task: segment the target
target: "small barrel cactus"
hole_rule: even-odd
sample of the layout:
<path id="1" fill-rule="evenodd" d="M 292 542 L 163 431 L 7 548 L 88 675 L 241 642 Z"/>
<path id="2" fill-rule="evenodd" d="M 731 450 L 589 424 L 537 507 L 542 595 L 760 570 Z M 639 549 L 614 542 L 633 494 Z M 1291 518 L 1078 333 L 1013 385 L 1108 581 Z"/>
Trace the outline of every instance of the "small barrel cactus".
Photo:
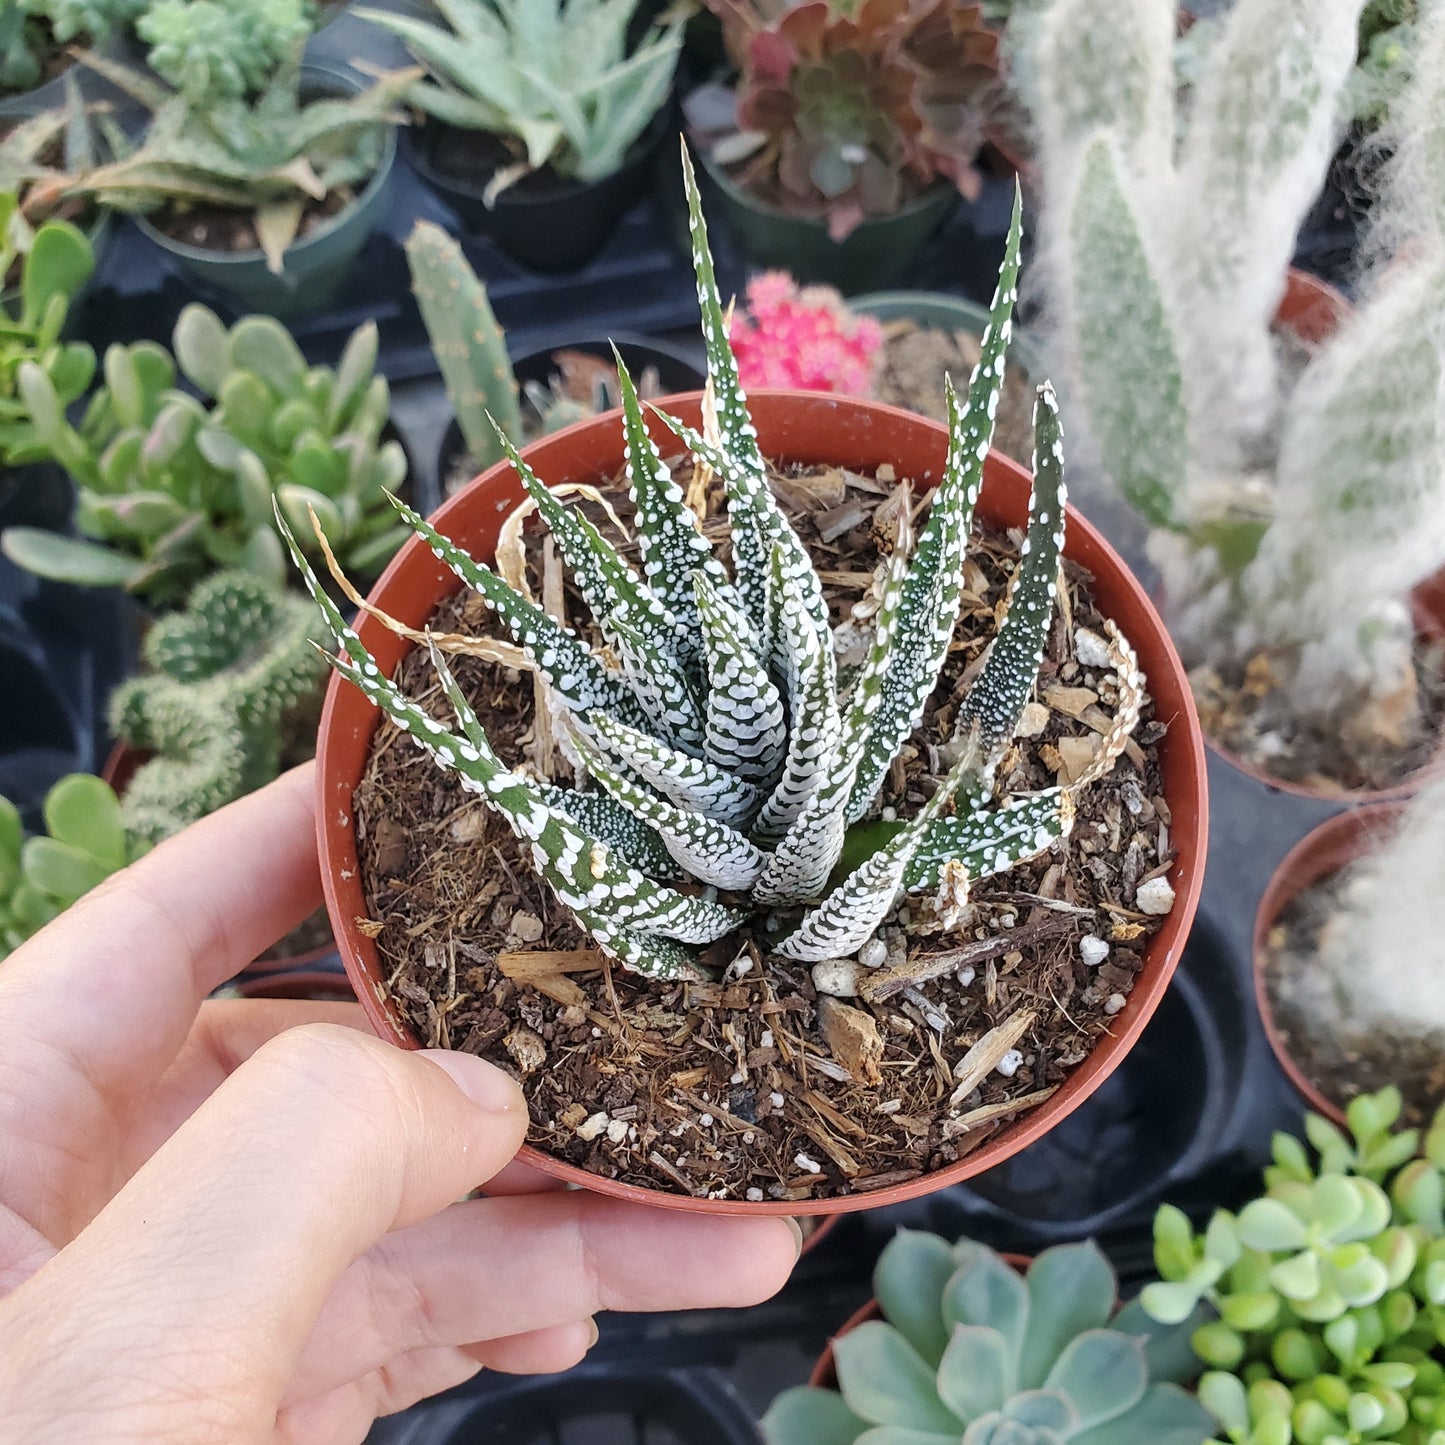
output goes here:
<path id="1" fill-rule="evenodd" d="M 1212 1424 L 1208 1412 L 1175 1383 L 1193 1364 L 1177 1330 L 1152 1324 L 1135 1306 L 1117 1309 L 1115 1276 L 1106 1259 L 1091 1242 L 1048 1249 L 1022 1275 L 989 1249 L 965 1239 L 952 1246 L 935 1236 L 903 1230 L 882 1251 L 873 1279 L 882 1318 L 863 1323 L 834 1341 L 838 1389 L 790 1389 L 775 1401 L 761 1425 L 768 1445 L 1117 1445 L 1204 1445 Z"/>
<path id="2" fill-rule="evenodd" d="M 871 395 L 883 344 L 883 331 L 876 318 L 851 313 L 839 292 L 823 285 L 800 288 L 786 272 L 772 271 L 753 277 L 747 285 L 747 309 L 734 315 L 728 332 L 738 364 L 740 379 L 745 387 L 792 388 L 856 395 Z"/>
<path id="3" fill-rule="evenodd" d="M 72 774 L 55 783 L 42 803 L 46 834 L 25 838 L 19 812 L 8 799 L 0 796 L 0 960 L 103 879 L 124 867 L 135 853 L 123 830 L 118 801 L 109 784 L 89 774 Z"/>
<path id="4" fill-rule="evenodd" d="M 111 728 L 123 742 L 156 755 L 141 766 L 125 792 L 122 815 L 129 834 L 147 843 L 156 842 L 276 777 L 280 765 L 283 724 L 317 689 L 326 669 L 312 639 L 323 635 L 318 613 L 303 597 L 280 592 L 248 574 L 227 571 L 209 579 L 193 590 L 186 609 L 162 619 L 149 630 L 142 650 L 152 672 L 122 684 L 111 697 Z"/>
<path id="5" fill-rule="evenodd" d="M 539 785 L 501 762 L 438 650 L 431 655 L 461 731 L 451 733 L 387 680 L 319 584 L 293 539 L 292 552 L 342 651 L 332 665 L 531 844 L 536 870 L 602 949 L 626 968 L 658 979 L 712 977 L 698 949 L 747 926 L 766 950 L 808 964 L 856 953 L 894 908 L 899 890 L 918 895 L 918 914 L 956 920 L 970 881 L 1001 872 L 1055 844 L 1072 828 L 1075 791 L 1114 765 L 1138 716 L 1142 682 L 1129 643 L 1113 629 L 1121 703 L 1089 773 L 1071 786 L 995 800 L 995 772 L 1035 685 L 1053 614 L 1066 523 L 1061 436 L 1051 390 L 1039 389 L 1037 467 L 1027 530 L 1003 622 L 959 712 L 952 769 L 914 819 L 871 823 L 869 849 L 849 851 L 849 828 L 872 810 L 893 759 L 915 730 L 941 673 L 961 605 L 965 556 L 1001 386 L 1018 273 L 1021 224 L 1017 202 L 1002 272 L 965 409 L 950 390 L 951 441 L 945 466 L 915 548 L 906 522 L 885 571 L 869 656 L 848 691 L 840 690 L 829 612 L 818 570 L 771 490 L 728 338 L 691 165 L 684 164 L 715 424 L 711 437 L 661 413 L 657 415 L 722 482 L 728 495 L 734 575 L 724 570 L 649 433 L 627 369 L 618 367 L 641 576 L 583 515 L 563 505 L 504 438 L 504 445 L 620 666 L 615 666 L 405 506 L 399 509 L 437 556 L 483 599 L 524 650 L 570 724 L 571 742 L 600 790 L 586 792 Z M 683 879 L 728 898 L 673 887 Z"/>
<path id="6" fill-rule="evenodd" d="M 1214 1315 L 1191 1333 L 1194 1352 L 1209 1370 L 1200 1381 L 1199 1397 L 1214 1412 L 1228 1445 L 1353 1445 L 1374 1440 L 1399 1445 L 1445 1445 L 1445 1369 L 1439 1354 L 1445 1335 L 1445 1108 L 1426 1135 L 1396 1128 L 1403 1103 L 1397 1090 L 1355 1098 L 1348 1111 L 1349 1135 L 1316 1115 L 1305 1126 L 1317 1160 L 1291 1135 L 1277 1135 L 1265 1193 L 1236 1213 L 1218 1211 L 1201 1237 L 1178 1210 L 1166 1206 L 1155 1221 L 1155 1254 L 1162 1280 L 1145 1288 L 1140 1301 L 1153 1319 L 1174 1324 L 1206 1305 Z"/>

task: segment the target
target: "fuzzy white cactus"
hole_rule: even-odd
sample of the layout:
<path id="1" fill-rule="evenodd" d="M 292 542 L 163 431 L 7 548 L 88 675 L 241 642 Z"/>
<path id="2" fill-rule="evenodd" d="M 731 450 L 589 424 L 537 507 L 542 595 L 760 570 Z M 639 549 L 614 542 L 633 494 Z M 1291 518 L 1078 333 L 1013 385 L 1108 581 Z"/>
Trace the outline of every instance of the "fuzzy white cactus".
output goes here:
<path id="1" fill-rule="evenodd" d="M 1294 659 L 1281 673 L 1301 716 L 1354 711 L 1362 697 L 1377 705 L 1365 715 L 1401 722 L 1397 701 L 1411 691 L 1409 590 L 1445 562 L 1445 0 L 1428 7 L 1414 79 L 1388 132 L 1397 151 L 1376 244 L 1392 262 L 1366 288 L 1361 310 L 1298 378 L 1279 375 L 1272 326 L 1299 224 L 1321 183 L 1338 138 L 1341 94 L 1352 64 L 1361 0 L 1237 0 L 1197 82 L 1177 156 L 1165 159 L 1136 133 L 1145 116 L 1173 143 L 1156 88 L 1173 83 L 1149 0 L 1108 7 L 1097 0 L 1053 0 L 1039 22 L 1040 138 L 1044 201 L 1044 273 L 1055 374 L 1064 376 L 1064 403 L 1099 470 L 1155 532 L 1150 550 L 1164 573 L 1176 637 L 1191 664 L 1210 661 L 1233 673 L 1260 646 Z M 1087 45 L 1084 26 L 1101 27 Z"/>
<path id="2" fill-rule="evenodd" d="M 1406 809 L 1398 828 L 1374 853 L 1354 865 L 1345 881 L 1341 910 L 1325 928 L 1317 962 L 1330 996 L 1308 1000 L 1318 1027 L 1445 1044 L 1445 933 L 1440 927 L 1436 903 L 1445 866 L 1445 769 L 1437 769 Z"/>

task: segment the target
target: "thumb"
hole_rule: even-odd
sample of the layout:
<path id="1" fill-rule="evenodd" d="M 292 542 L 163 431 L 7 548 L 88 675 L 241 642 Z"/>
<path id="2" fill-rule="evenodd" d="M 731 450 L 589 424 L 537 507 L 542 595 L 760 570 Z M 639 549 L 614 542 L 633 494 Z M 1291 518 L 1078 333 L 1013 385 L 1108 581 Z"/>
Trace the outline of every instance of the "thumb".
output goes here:
<path id="1" fill-rule="evenodd" d="M 0 1366 L 0 1376 L 28 1370 L 32 1383 L 66 1359 L 62 1417 L 92 1390 L 91 1406 L 113 1409 L 138 1389 L 154 1404 L 157 1390 L 184 1389 L 174 1404 L 193 1415 L 199 1400 L 228 1415 L 217 1421 L 235 1440 L 268 1435 L 291 1368 L 335 1283 L 383 1234 L 434 1215 L 503 1168 L 523 1142 L 528 1115 L 519 1088 L 506 1074 L 476 1057 L 443 1051 L 409 1053 L 338 1025 L 310 1025 L 283 1033 L 261 1048 L 192 1115 L 73 1242 L 7 1299 L 0 1311 L 5 1337 L 26 1347 Z M 83 1334 L 84 1348 L 57 1352 Z"/>

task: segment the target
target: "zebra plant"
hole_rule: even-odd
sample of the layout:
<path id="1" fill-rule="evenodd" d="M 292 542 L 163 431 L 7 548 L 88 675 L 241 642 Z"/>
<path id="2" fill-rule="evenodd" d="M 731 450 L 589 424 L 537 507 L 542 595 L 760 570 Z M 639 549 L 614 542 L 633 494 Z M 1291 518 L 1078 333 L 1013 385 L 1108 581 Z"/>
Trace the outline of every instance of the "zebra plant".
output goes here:
<path id="1" fill-rule="evenodd" d="M 510 769 L 499 759 L 436 646 L 430 655 L 460 731 L 442 726 L 387 680 L 286 537 L 340 645 L 333 666 L 530 842 L 536 869 L 604 952 L 638 973 L 660 978 L 707 978 L 700 948 L 749 925 L 760 948 L 809 963 L 856 952 L 891 911 L 900 890 L 933 897 L 936 917 L 954 914 L 971 881 L 1007 869 L 1064 837 L 1073 822 L 1072 792 L 1059 788 L 994 802 L 993 774 L 1033 689 L 1053 614 L 1065 528 L 1063 458 L 1053 393 L 1045 385 L 1038 396 L 1036 474 L 1027 531 L 1005 618 L 961 711 L 952 769 L 911 821 L 868 825 L 869 850 L 845 849 L 850 827 L 872 811 L 891 763 L 920 722 L 948 652 L 960 606 L 964 559 L 1003 377 L 1019 263 L 1018 207 L 966 407 L 949 388 L 950 442 L 947 464 L 915 547 L 905 520 L 883 576 L 870 652 L 850 688 L 840 689 L 823 585 L 805 548 L 774 496 L 736 371 L 691 167 L 684 155 L 693 251 L 710 373 L 704 433 L 660 413 L 659 417 L 725 487 L 731 528 L 732 576 L 714 554 L 647 429 L 632 380 L 618 363 L 639 572 L 581 514 L 562 505 L 503 436 L 503 444 L 594 616 L 608 655 L 594 649 L 399 502 L 396 507 L 443 562 L 479 594 L 526 653 L 568 719 L 575 749 L 598 787 L 586 792 L 541 784 Z M 1122 705 L 1091 776 L 1111 765 L 1138 714 L 1139 679 L 1127 641 L 1115 635 Z"/>

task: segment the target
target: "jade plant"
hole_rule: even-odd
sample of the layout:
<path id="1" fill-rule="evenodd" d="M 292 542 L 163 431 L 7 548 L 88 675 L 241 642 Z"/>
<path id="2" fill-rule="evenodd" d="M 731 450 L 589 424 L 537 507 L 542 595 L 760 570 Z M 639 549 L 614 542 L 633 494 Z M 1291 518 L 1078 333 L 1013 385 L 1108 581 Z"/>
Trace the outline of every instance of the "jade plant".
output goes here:
<path id="1" fill-rule="evenodd" d="M 987 1248 L 966 1239 L 952 1245 L 933 1235 L 902 1229 L 882 1251 L 873 1277 L 880 1317 L 860 1324 L 833 1341 L 838 1388 L 796 1387 L 777 1398 L 761 1424 L 766 1445 L 1114 1445 L 1204 1445 L 1212 1418 L 1178 1383 L 1191 1375 L 1193 1360 L 1178 1328 L 1160 1327 L 1134 1305 L 1118 1309 L 1115 1275 L 1092 1242 L 1046 1249 L 1022 1273 Z"/>
<path id="2" fill-rule="evenodd" d="M 690 95 L 685 107 L 695 135 L 707 139 L 715 163 L 728 167 L 742 187 L 791 214 L 824 219 L 834 240 L 844 240 L 866 217 L 892 214 L 942 177 L 972 198 L 981 184 L 974 164 L 996 99 L 998 35 L 986 25 L 981 5 L 938 0 L 908 5 L 839 6 L 820 0 L 785 7 L 756 0 L 707 0 L 721 19 L 730 56 L 741 73 L 736 89 L 704 85 Z"/>
<path id="3" fill-rule="evenodd" d="M 151 341 L 108 349 L 101 386 L 76 427 L 66 418 L 67 395 L 37 363 L 22 363 L 18 386 L 40 446 L 69 472 L 80 490 L 75 521 L 88 541 L 17 527 L 4 533 L 4 550 L 19 565 L 51 579 L 86 585 L 120 585 L 162 608 L 179 602 L 208 572 L 240 566 L 279 586 L 285 579 L 284 555 L 272 521 L 273 500 L 294 520 L 306 519 L 310 508 L 325 518 L 338 551 L 358 572 L 375 573 L 405 537 L 385 498 L 407 475 L 401 443 L 380 438 L 390 410 L 387 382 L 375 372 L 377 328 L 369 322 L 353 333 L 336 367 L 309 366 L 289 332 L 271 317 L 247 317 L 228 330 L 209 309 L 194 303 L 183 311 L 174 332 L 175 356 Z M 203 399 L 177 387 L 178 373 Z"/>
<path id="4" fill-rule="evenodd" d="M 743 384 L 751 387 L 792 388 L 870 396 L 885 340 L 878 320 L 851 312 L 836 289 L 824 286 L 799 287 L 786 272 L 772 271 L 753 276 L 746 286 L 746 308 L 734 313 L 729 332 Z"/>
<path id="5" fill-rule="evenodd" d="M 62 340 L 70 305 L 92 273 L 94 262 L 90 244 L 74 224 L 52 219 L 33 231 L 21 218 L 15 193 L 0 193 L 0 274 L 8 277 L 18 271 L 18 288 L 0 303 L 4 323 L 0 328 L 0 463 L 10 466 L 46 459 L 49 451 L 21 385 L 21 372 L 32 368 L 62 409 L 87 392 L 95 370 L 95 356 L 88 344 Z"/>
<path id="6" fill-rule="evenodd" d="M 631 971 L 659 978 L 710 978 L 698 947 L 745 928 L 777 955 L 810 963 L 854 954 L 893 910 L 900 888 L 913 895 L 917 926 L 956 927 L 970 884 L 1044 851 L 1070 832 L 1075 806 L 1067 788 L 995 799 L 995 773 L 1036 680 L 1053 614 L 1065 528 L 1063 456 L 1052 392 L 1040 388 L 1037 467 L 1027 531 L 1004 620 L 960 711 L 947 776 L 913 819 L 870 822 L 866 848 L 848 830 L 872 810 L 892 761 L 919 723 L 949 649 L 961 603 L 966 552 L 1004 369 L 1019 262 L 1018 208 L 966 407 L 951 393 L 949 454 L 915 548 L 906 520 L 885 571 L 869 656 L 848 690 L 840 689 L 827 601 L 813 561 L 773 494 L 729 342 L 692 170 L 685 156 L 685 181 L 713 408 L 707 435 L 659 412 L 659 420 L 723 483 L 727 496 L 734 570 L 724 569 L 651 436 L 625 366 L 618 368 L 640 575 L 583 515 L 563 505 L 504 438 L 512 464 L 570 568 L 611 656 L 604 656 L 403 505 L 398 508 L 430 548 L 474 590 L 529 657 L 597 789 L 585 791 L 538 784 L 501 762 L 438 649 L 431 656 L 459 730 L 450 730 L 388 681 L 317 582 L 293 538 L 292 550 L 341 650 L 333 666 L 530 844 L 537 872 L 603 950 Z M 1127 640 L 1111 628 L 1121 699 L 1114 724 L 1082 786 L 1112 766 L 1138 716 L 1140 678 Z M 673 885 L 724 890 L 730 902 Z"/>
<path id="7" fill-rule="evenodd" d="M 1171 7 L 1144 0 L 1051 0 L 1039 32 L 1039 154 L 1046 228 L 1042 252 L 1053 340 L 1067 401 L 1102 472 L 1150 528 L 1175 634 L 1189 666 L 1236 679 L 1262 655 L 1289 715 L 1370 745 L 1409 745 L 1420 728 L 1411 651 L 1410 590 L 1445 561 L 1445 476 L 1439 395 L 1445 369 L 1445 171 L 1438 165 L 1439 109 L 1445 90 L 1445 18 L 1422 26 L 1414 76 L 1389 128 L 1396 177 L 1380 203 L 1391 263 L 1367 279 L 1364 303 L 1300 369 L 1283 366 L 1273 326 L 1297 232 L 1334 155 L 1362 0 L 1238 0 L 1206 59 L 1176 151 Z"/>
<path id="8" fill-rule="evenodd" d="M 138 849 L 125 835 L 116 796 L 107 783 L 89 774 L 72 774 L 55 783 L 43 800 L 44 833 L 26 838 L 18 809 L 7 799 L 0 796 L 0 960 L 110 874 L 126 866 Z"/>
<path id="9" fill-rule="evenodd" d="M 519 445 L 531 435 L 543 435 L 621 404 L 621 394 L 612 377 L 599 371 L 594 377 L 591 395 L 583 399 L 555 381 L 550 386 L 533 381 L 519 388 L 501 329 L 493 313 L 485 286 L 475 273 L 458 243 L 435 223 L 418 220 L 405 246 L 412 287 L 471 465 L 480 471 L 505 457 L 502 435 Z M 524 395 L 536 419 L 524 423 L 521 400 Z M 645 377 L 637 384 L 640 395 L 647 400 L 650 391 Z"/>
<path id="10" fill-rule="evenodd" d="M 308 96 L 301 63 L 302 42 L 294 42 L 274 64 L 270 48 L 237 46 L 232 67 L 186 56 L 192 44 L 209 57 L 216 44 L 205 28 L 214 5 L 192 3 L 161 13 L 176 22 L 166 30 L 161 57 L 174 51 L 176 87 L 101 55 L 90 54 L 85 62 L 152 113 L 141 142 L 123 147 L 112 161 L 69 178 L 68 193 L 91 198 L 112 209 L 135 214 L 208 208 L 242 213 L 249 218 L 257 246 L 273 274 L 283 275 L 285 252 L 301 233 L 309 210 L 352 200 L 383 161 L 386 128 L 395 122 L 398 103 L 412 79 L 412 72 L 396 72 L 355 93 Z M 239 15 L 250 7 L 232 7 Z"/>
<path id="11" fill-rule="evenodd" d="M 248 573 L 224 572 L 203 581 L 192 591 L 185 608 L 158 621 L 147 631 L 142 650 L 147 672 L 120 685 L 112 696 L 108 712 L 112 731 L 119 740 L 148 755 L 125 788 L 120 812 L 128 835 L 144 845 L 153 844 L 275 778 L 281 769 L 284 729 L 305 703 L 316 696 L 327 669 L 313 642 L 323 634 L 317 610 L 302 596 L 282 592 Z"/>
<path id="12" fill-rule="evenodd" d="M 1445 1445 L 1445 1368 L 1439 1358 L 1445 1319 L 1445 1111 L 1426 1132 L 1398 1128 L 1402 1099 L 1393 1088 L 1354 1099 L 1347 1110 L 1348 1133 L 1314 1114 L 1305 1121 L 1310 1150 L 1293 1136 L 1277 1134 L 1263 1192 L 1236 1213 L 1218 1210 L 1201 1236 L 1174 1207 L 1162 1208 L 1155 1221 L 1155 1259 L 1162 1280 L 1144 1289 L 1141 1305 L 1157 1322 L 1181 1322 L 1203 1303 L 1217 1316 L 1193 1329 L 1192 1346 L 1206 1371 L 1198 1384 L 1199 1399 L 1217 1416 L 1219 1438 L 1230 1445 L 1362 1445 L 1373 1440 L 1398 1445 Z"/>
<path id="13" fill-rule="evenodd" d="M 629 33 L 639 0 L 439 0 L 436 21 L 377 9 L 357 13 L 398 35 L 429 74 L 409 88 L 408 98 L 431 117 L 461 130 L 485 132 L 505 139 L 514 151 L 511 163 L 498 169 L 488 187 L 489 199 L 533 171 L 548 167 L 560 177 L 581 182 L 597 181 L 620 170 L 631 148 L 668 100 L 681 48 L 682 19 L 657 24 L 629 51 Z"/>

